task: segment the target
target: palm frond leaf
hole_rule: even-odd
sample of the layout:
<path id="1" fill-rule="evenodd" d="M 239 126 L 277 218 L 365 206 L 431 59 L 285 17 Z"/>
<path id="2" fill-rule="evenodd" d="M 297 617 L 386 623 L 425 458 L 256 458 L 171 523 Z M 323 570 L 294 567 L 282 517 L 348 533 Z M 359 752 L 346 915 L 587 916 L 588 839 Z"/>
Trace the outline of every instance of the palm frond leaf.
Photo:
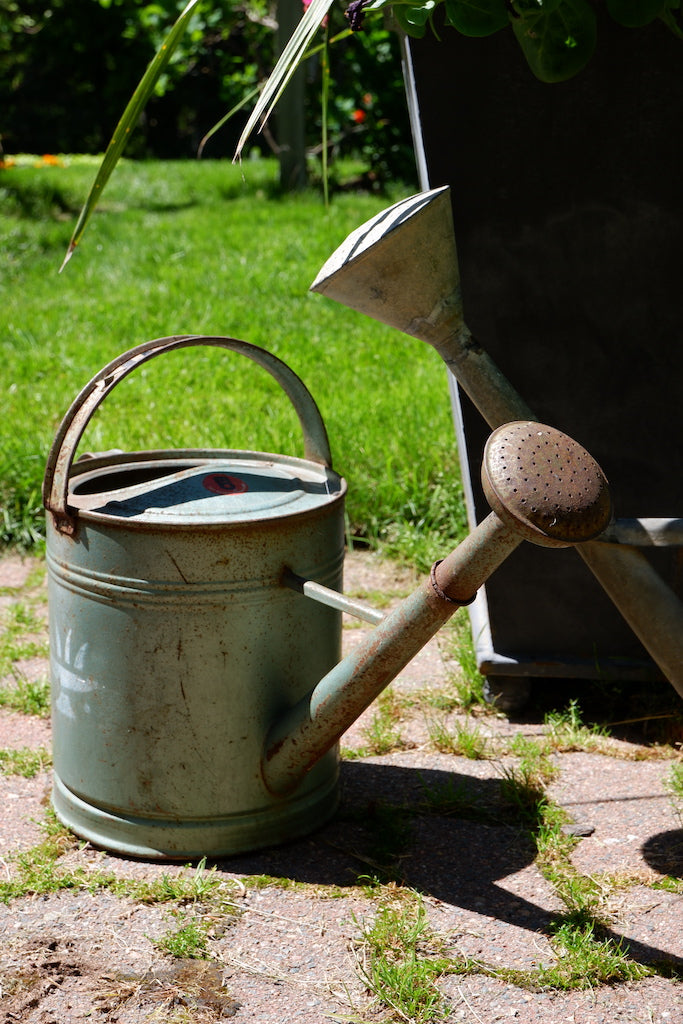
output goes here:
<path id="1" fill-rule="evenodd" d="M 256 127 L 261 128 L 269 116 L 295 71 L 307 54 L 311 42 L 318 30 L 334 0 L 312 0 L 282 52 L 256 104 L 238 141 L 234 160 L 238 160 L 248 139 Z"/>
<path id="2" fill-rule="evenodd" d="M 200 0 L 190 0 L 170 30 L 156 55 L 152 60 L 123 113 L 108 145 L 92 186 L 81 211 L 60 270 L 60 273 L 69 261 L 102 194 L 104 188 L 116 165 L 137 123 L 140 114 L 153 92 L 158 79 L 168 63 Z"/>

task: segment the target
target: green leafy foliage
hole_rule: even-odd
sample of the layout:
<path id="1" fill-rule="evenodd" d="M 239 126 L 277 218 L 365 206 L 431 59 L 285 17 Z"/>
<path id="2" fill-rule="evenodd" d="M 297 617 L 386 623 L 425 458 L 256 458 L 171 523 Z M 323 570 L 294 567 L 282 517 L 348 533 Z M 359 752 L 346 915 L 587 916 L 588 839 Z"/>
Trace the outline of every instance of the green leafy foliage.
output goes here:
<path id="1" fill-rule="evenodd" d="M 420 5 L 411 4 L 394 4 L 393 7 L 396 20 L 405 33 L 414 38 L 420 38 L 424 36 L 428 24 L 437 5 L 436 0 L 428 0 Z"/>
<path id="2" fill-rule="evenodd" d="M 0 130 L 4 152 L 101 153 L 120 115 L 150 61 L 161 51 L 167 33 L 186 7 L 192 8 L 170 58 L 155 80 L 143 118 L 139 118 L 127 149 L 129 156 L 182 157 L 194 155 L 205 131 L 251 90 L 270 71 L 274 58 L 273 22 L 268 0 L 209 0 L 191 5 L 185 0 L 158 0 L 154 4 L 133 0 L 21 0 L 0 0 Z M 232 138 L 222 134 L 222 142 L 233 146 L 243 122 L 232 124 Z"/>
<path id="3" fill-rule="evenodd" d="M 536 11 L 531 10 L 513 21 L 513 30 L 531 70 L 537 78 L 548 83 L 560 82 L 572 77 L 583 68 L 594 52 L 597 41 L 597 28 L 595 14 L 587 0 L 563 0 L 549 11 L 538 7 Z"/>
<path id="4" fill-rule="evenodd" d="M 330 75 L 327 109 L 327 129 L 331 182 L 335 180 L 335 164 L 343 157 L 359 158 L 363 165 L 364 183 L 376 189 L 388 182 L 399 180 L 409 182 L 415 178 L 415 161 L 410 134 L 397 35 L 383 27 L 379 21 L 370 21 L 363 32 L 351 34 L 340 6 L 335 6 L 329 13 L 328 32 L 331 40 L 328 52 Z M 315 54 L 306 65 L 309 83 L 306 113 L 306 136 L 312 151 L 317 152 L 322 135 L 322 108 L 319 99 L 322 89 L 322 63 Z"/>
<path id="5" fill-rule="evenodd" d="M 434 17 L 443 1 L 443 23 L 466 36 L 486 36 L 509 27 L 516 37 L 530 69 L 537 78 L 546 83 L 561 82 L 574 76 L 582 70 L 591 58 L 598 44 L 595 9 L 598 0 L 426 0 L 422 3 L 398 0 L 371 0 L 364 8 L 369 11 L 391 7 L 399 24 L 409 36 L 421 38 L 431 24 L 439 34 L 441 23 Z M 614 20 L 625 27 L 642 28 L 659 18 L 675 35 L 683 39 L 683 6 L 680 0 L 607 0 L 606 8 Z"/>
<path id="6" fill-rule="evenodd" d="M 664 22 L 669 30 L 680 39 L 683 39 L 683 2 L 680 0 L 670 0 L 670 2 L 665 6 L 660 15 L 660 19 Z"/>
<path id="7" fill-rule="evenodd" d="M 627 27 L 641 27 L 651 22 L 661 14 L 665 8 L 669 6 L 665 0 L 607 0 L 606 7 L 614 20 Z"/>
<path id="8" fill-rule="evenodd" d="M 504 0 L 445 0 L 446 22 L 464 35 L 477 37 L 490 35 L 507 26 L 509 20 L 508 13 Z"/>

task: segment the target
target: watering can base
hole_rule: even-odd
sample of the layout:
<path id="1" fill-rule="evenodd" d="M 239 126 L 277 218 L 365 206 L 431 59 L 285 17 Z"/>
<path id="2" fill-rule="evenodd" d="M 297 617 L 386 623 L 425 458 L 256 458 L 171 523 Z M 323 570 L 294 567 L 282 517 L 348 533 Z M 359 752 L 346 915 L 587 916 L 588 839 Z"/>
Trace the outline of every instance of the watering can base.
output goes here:
<path id="1" fill-rule="evenodd" d="M 164 861 L 189 860 L 224 857 L 258 850 L 301 838 L 323 826 L 336 812 L 339 801 L 338 776 L 325 779 L 319 787 L 302 795 L 294 795 L 278 804 L 253 811 L 204 820 L 148 819 L 104 809 L 83 800 L 74 793 L 55 774 L 52 795 L 52 805 L 59 820 L 80 837 L 107 851 L 135 858 Z"/>

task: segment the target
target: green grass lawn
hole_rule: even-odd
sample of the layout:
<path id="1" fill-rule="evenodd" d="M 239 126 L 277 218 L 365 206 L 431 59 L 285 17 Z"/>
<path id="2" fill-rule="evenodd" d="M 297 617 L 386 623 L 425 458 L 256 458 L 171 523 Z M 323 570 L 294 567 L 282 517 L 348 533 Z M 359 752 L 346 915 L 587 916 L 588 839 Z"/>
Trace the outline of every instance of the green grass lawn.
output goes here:
<path id="1" fill-rule="evenodd" d="M 5 543 L 29 543 L 41 525 L 40 489 L 46 455 L 60 419 L 79 390 L 103 365 L 128 348 L 155 337 L 185 333 L 230 335 L 267 348 L 289 364 L 311 389 L 327 425 L 336 469 L 348 479 L 349 532 L 423 568 L 464 532 L 465 522 L 445 371 L 436 353 L 425 345 L 307 290 L 323 263 L 350 231 L 407 192 L 399 188 L 383 197 L 350 190 L 336 193 L 327 211 L 316 191 L 285 197 L 278 195 L 275 161 L 246 162 L 243 170 L 225 161 L 122 163 L 117 169 L 76 254 L 62 274 L 58 273 L 77 215 L 95 173 L 94 159 L 65 158 L 63 167 L 27 160 L 0 172 L 0 286 L 2 421 L 0 429 L 0 532 Z M 142 367 L 116 389 L 85 433 L 82 450 L 199 447 L 233 447 L 302 454 L 301 431 L 288 401 L 265 372 L 235 354 L 196 348 L 162 357 Z"/>

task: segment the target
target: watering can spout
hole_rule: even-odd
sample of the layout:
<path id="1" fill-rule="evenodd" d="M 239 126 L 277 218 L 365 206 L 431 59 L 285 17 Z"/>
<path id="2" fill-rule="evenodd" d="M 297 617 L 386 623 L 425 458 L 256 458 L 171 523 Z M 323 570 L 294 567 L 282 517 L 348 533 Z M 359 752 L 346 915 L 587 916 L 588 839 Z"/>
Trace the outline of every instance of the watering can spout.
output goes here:
<path id="1" fill-rule="evenodd" d="M 444 341 L 464 328 L 462 302 L 450 200 L 450 188 L 442 187 L 400 201 L 351 233 L 323 266 L 310 288 L 439 348 Z"/>
<path id="2" fill-rule="evenodd" d="M 534 419 L 534 414 L 472 336 L 464 320 L 462 295 L 449 187 L 443 186 L 402 200 L 376 216 L 351 233 L 322 268 L 309 288 L 429 344 L 436 350 L 492 428 L 515 419 Z"/>
<path id="3" fill-rule="evenodd" d="M 581 446 L 557 430 L 529 420 L 505 425 L 492 433 L 485 450 L 482 471 L 484 491 L 493 511 L 446 559 L 435 563 L 428 578 L 373 630 L 354 652 L 333 668 L 312 691 L 271 728 L 265 743 L 262 766 L 263 780 L 271 793 L 288 794 L 459 607 L 470 603 L 485 580 L 524 539 L 547 547 L 564 547 L 590 540 L 607 528 L 613 512 L 607 482 L 599 466 Z"/>

